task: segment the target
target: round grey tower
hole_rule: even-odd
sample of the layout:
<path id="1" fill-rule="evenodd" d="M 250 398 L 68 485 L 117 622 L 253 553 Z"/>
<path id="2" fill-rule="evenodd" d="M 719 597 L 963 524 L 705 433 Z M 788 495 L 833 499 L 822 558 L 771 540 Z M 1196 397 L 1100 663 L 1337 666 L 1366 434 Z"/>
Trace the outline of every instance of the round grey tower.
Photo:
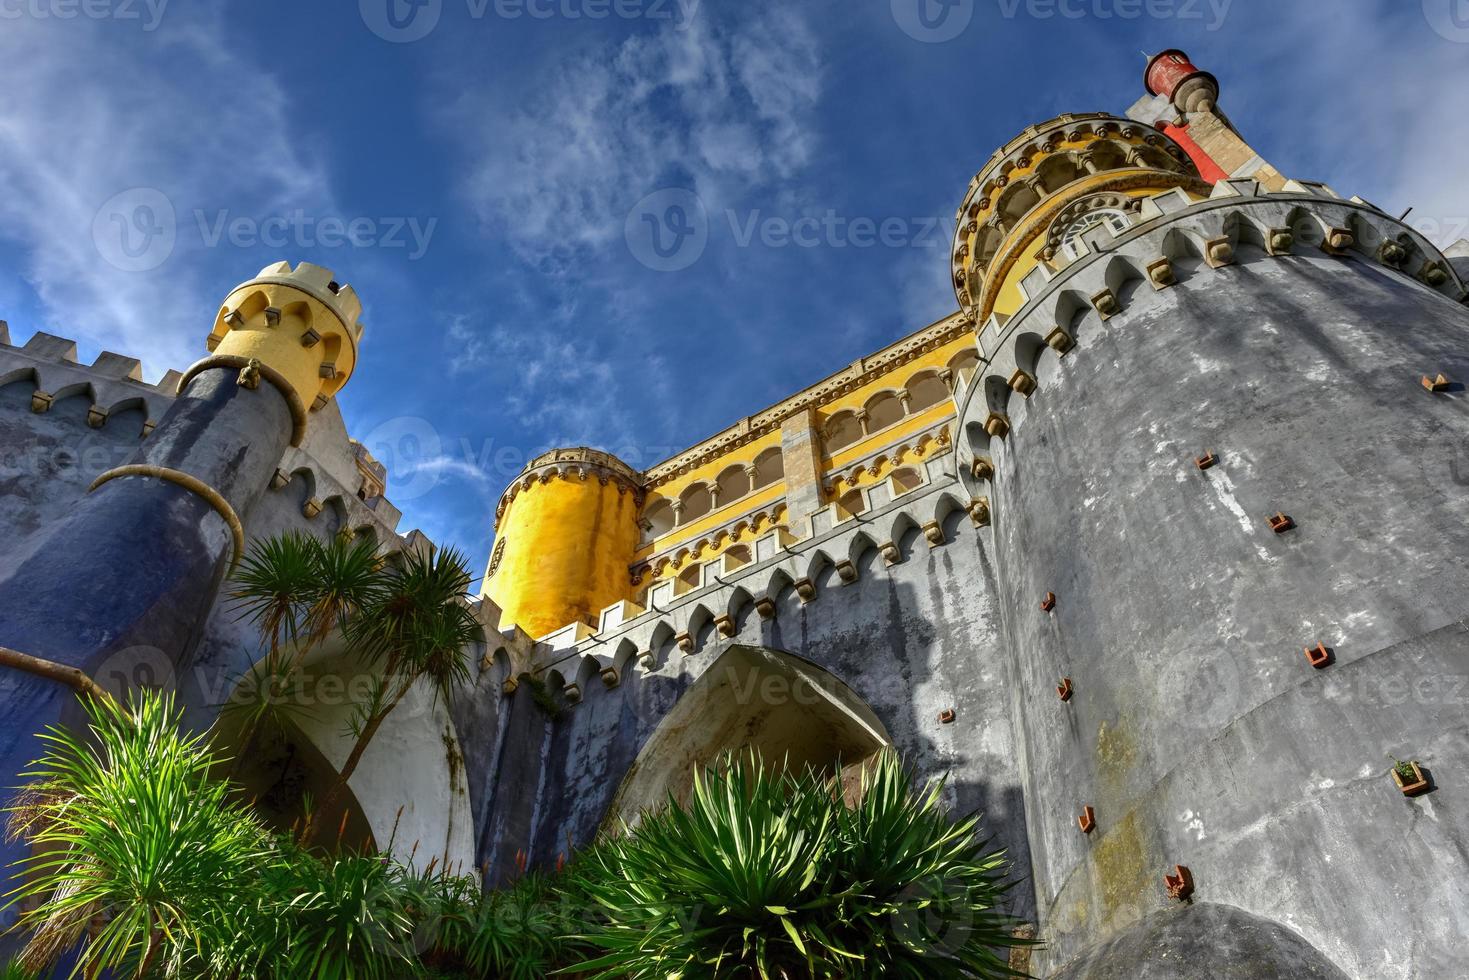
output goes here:
<path id="1" fill-rule="evenodd" d="M 1459 976 L 1469 954 L 1469 538 L 1469 316 L 1463 281 L 1432 243 L 1366 202 L 1295 180 L 1272 194 L 1250 179 L 1201 184 L 1167 138 L 1128 120 L 1068 116 L 1029 130 L 999 152 L 976 178 L 962 208 L 953 266 L 961 303 L 975 317 L 984 366 L 960 392 L 961 477 L 991 502 L 991 536 L 1010 657 L 1041 940 L 1032 968 L 1040 976 L 1155 976 L 1136 960 L 1147 936 L 1167 936 L 1169 977 Z M 1419 764 L 1428 792 L 1398 787 L 1390 757 Z M 1259 941 L 1238 941 L 1243 921 Z"/>

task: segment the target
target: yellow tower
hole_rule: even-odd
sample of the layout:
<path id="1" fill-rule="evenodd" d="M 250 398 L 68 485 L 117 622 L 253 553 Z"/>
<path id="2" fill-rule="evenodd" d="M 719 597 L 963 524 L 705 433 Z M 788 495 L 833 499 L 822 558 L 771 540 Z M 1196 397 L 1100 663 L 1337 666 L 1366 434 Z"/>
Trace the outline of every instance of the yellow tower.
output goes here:
<path id="1" fill-rule="evenodd" d="M 253 360 L 267 380 L 280 389 L 290 403 L 297 430 L 292 444 L 298 444 L 305 430 L 306 412 L 323 407 L 346 383 L 354 368 L 363 328 L 360 322 L 361 304 L 351 287 L 337 284 L 330 270 L 303 261 L 293 269 L 288 261 L 264 268 L 258 276 L 234 288 L 222 304 L 206 344 L 215 359 L 232 359 L 244 366 Z"/>
<path id="2" fill-rule="evenodd" d="M 633 561 L 639 538 L 638 514 L 643 498 L 641 475 L 610 454 L 583 447 L 550 451 L 531 461 L 502 497 L 497 509 L 497 536 L 485 577 L 484 594 L 503 611 L 502 627 L 514 623 L 536 638 L 578 621 L 596 627 L 601 609 L 631 596 L 629 564 Z"/>
<path id="3" fill-rule="evenodd" d="M 1026 304 L 1026 279 L 1039 269 L 1044 280 L 1084 252 L 1085 233 L 1107 222 L 1116 234 L 1135 224 L 1144 198 L 1176 187 L 1191 199 L 1208 198 L 1211 190 L 1185 152 L 1172 140 L 1153 127 L 1105 114 L 1068 114 L 1027 129 L 995 153 L 971 182 L 958 214 L 952 264 L 953 283 L 962 309 L 974 318 L 979 330 L 993 314 L 1002 321 Z"/>

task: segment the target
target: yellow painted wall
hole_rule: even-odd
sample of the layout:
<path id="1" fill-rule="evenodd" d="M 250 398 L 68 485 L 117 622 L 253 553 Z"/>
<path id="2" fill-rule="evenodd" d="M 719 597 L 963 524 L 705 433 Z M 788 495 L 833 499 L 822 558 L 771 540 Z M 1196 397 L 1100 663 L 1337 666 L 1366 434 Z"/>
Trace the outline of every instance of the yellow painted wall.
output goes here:
<path id="1" fill-rule="evenodd" d="M 487 580 L 484 593 L 503 610 L 502 628 L 514 623 L 536 638 L 579 620 L 595 626 L 602 608 L 632 596 L 627 567 L 633 559 L 638 540 L 636 495 L 619 489 L 616 480 L 603 485 L 595 475 L 583 480 L 573 475 L 568 478 L 558 476 L 518 492 L 499 523 L 496 548 L 502 540 L 505 545 L 494 575 Z"/>
<path id="2" fill-rule="evenodd" d="M 1049 227 L 1049 222 L 1044 222 L 1033 228 L 1023 225 L 1017 230 L 1016 237 L 1023 238 L 1027 233 L 1034 238 L 1032 246 L 1026 249 L 1007 273 L 998 288 L 992 312 L 1001 316 L 1012 316 L 1028 302 L 1020 287 L 1022 281 L 1042 260 L 1040 253 L 1045 244 L 1045 234 Z M 1060 201 L 1068 203 L 1091 192 L 1094 187 L 1116 176 L 1118 172 L 1114 171 L 1087 178 L 1065 188 Z M 1149 197 L 1170 189 L 1172 185 L 1166 186 L 1133 188 L 1117 191 L 1123 196 L 1134 198 Z M 1191 200 L 1203 199 L 1198 195 L 1190 194 Z M 1002 251 L 1010 245 L 1008 241 L 1001 246 Z"/>
<path id="3" fill-rule="evenodd" d="M 636 560 L 642 562 L 654 556 L 671 556 L 686 549 L 694 552 L 680 561 L 654 561 L 654 579 L 672 577 L 690 561 L 707 560 L 716 556 L 730 545 L 744 541 L 752 534 L 737 539 L 716 537 L 716 533 L 736 516 L 770 506 L 788 493 L 784 479 L 738 499 L 724 503 L 707 514 L 674 529 L 637 551 Z M 860 407 L 880 392 L 899 392 L 914 375 L 946 366 L 962 351 L 976 347 L 973 333 L 966 333 L 822 404 L 818 410 L 818 426 L 840 411 Z M 955 414 L 951 399 L 917 412 L 838 451 L 833 457 L 824 453 L 819 461 L 823 478 L 883 448 L 910 438 Z M 722 455 L 664 484 L 649 495 L 645 507 L 660 499 L 674 500 L 689 487 L 700 482 L 712 484 L 723 471 L 733 464 L 750 462 L 771 447 L 781 445 L 778 430 Z"/>

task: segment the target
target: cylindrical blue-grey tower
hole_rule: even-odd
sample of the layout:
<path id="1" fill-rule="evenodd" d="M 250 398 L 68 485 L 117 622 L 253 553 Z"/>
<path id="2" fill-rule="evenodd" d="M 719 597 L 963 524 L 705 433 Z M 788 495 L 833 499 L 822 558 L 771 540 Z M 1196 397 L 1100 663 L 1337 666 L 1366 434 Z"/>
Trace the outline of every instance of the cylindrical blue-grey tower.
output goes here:
<path id="1" fill-rule="evenodd" d="M 993 157 L 966 196 L 953 262 L 961 303 L 975 315 L 984 366 L 960 393 L 963 478 L 991 501 L 991 534 L 1018 712 L 1041 940 L 1032 969 L 1077 977 L 1459 976 L 1469 946 L 1469 516 L 1469 317 L 1463 284 L 1432 243 L 1366 202 L 1294 180 L 1272 194 L 1250 179 L 1203 185 L 1178 174 L 1176 148 L 1132 121 L 1071 116 L 1032 128 Z M 1420 765 L 1432 791 L 1408 797 L 1393 780 L 1393 758 Z M 1164 158 L 1129 151 L 1162 145 Z"/>
<path id="2" fill-rule="evenodd" d="M 360 304 L 350 288 L 337 284 L 327 268 L 281 262 L 233 290 L 217 314 L 208 344 L 211 354 L 184 373 L 177 398 L 127 462 L 100 475 L 76 510 L 8 545 L 0 559 L 0 646 L 16 653 L 0 671 L 0 701 L 6 709 L 0 724 L 0 771 L 17 774 L 42 751 L 33 734 L 74 714 L 74 692 L 55 678 L 68 667 L 91 677 L 111 660 L 141 651 L 177 666 L 195 645 L 227 571 L 244 547 L 244 525 L 253 506 L 266 489 L 285 449 L 302 441 L 311 409 L 323 406 L 351 375 L 361 331 Z"/>

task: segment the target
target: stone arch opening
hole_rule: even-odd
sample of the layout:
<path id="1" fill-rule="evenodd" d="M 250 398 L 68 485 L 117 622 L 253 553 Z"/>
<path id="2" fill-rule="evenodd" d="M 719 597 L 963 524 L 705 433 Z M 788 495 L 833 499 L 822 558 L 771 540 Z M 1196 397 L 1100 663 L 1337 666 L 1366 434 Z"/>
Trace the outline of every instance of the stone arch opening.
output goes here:
<path id="1" fill-rule="evenodd" d="M 645 810 L 660 808 L 671 798 L 686 801 L 695 773 L 729 753 L 756 750 L 768 768 L 812 769 L 831 776 L 840 775 L 850 796 L 866 763 L 880 750 L 892 744 L 886 729 L 867 704 L 843 682 L 814 664 L 779 650 L 733 643 L 690 686 L 658 725 L 624 778 L 609 809 L 605 825 L 634 824 Z"/>
<path id="2" fill-rule="evenodd" d="M 314 738 L 292 717 L 278 723 L 262 723 L 251 742 L 248 753 L 241 756 L 232 777 L 245 799 L 253 800 L 253 809 L 267 827 L 281 833 L 292 833 L 303 817 L 308 800 L 319 801 L 325 797 L 333 781 L 335 770 L 318 747 Z M 369 822 L 350 785 L 330 813 L 318 813 L 315 818 L 323 827 L 321 839 L 344 851 L 371 853 L 379 847 Z M 228 738 L 224 744 L 233 744 L 234 738 Z"/>
<path id="3" fill-rule="evenodd" d="M 426 684 L 415 685 L 379 729 L 333 810 L 315 814 L 321 830 L 318 843 L 347 850 L 390 850 L 399 859 L 421 869 L 432 859 L 440 866 L 472 870 L 474 836 L 463 756 L 445 704 Z M 231 712 L 228 705 L 248 703 L 255 675 L 247 674 L 237 684 L 215 724 L 221 743 L 244 751 L 233 775 L 245 799 L 253 799 L 267 826 L 287 832 L 303 813 L 306 798 L 321 802 L 356 742 L 350 731 L 354 705 L 366 699 L 373 677 L 338 639 L 313 650 L 301 668 L 299 681 L 277 695 L 271 720 L 260 725 L 247 751 L 238 738 L 247 709 Z"/>

